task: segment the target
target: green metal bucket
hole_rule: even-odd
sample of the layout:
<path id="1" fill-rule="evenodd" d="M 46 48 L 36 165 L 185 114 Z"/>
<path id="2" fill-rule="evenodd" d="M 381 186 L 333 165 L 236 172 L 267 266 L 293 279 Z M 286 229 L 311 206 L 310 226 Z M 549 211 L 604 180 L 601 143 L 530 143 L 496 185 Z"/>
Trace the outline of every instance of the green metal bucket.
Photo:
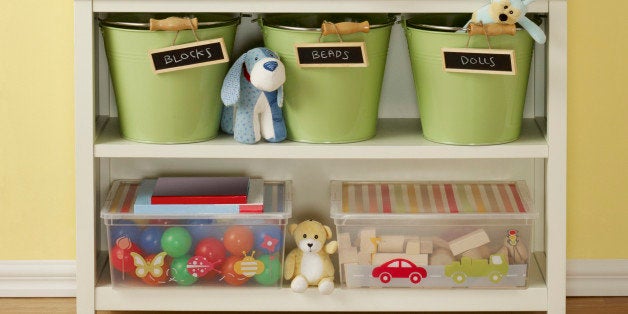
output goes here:
<path id="1" fill-rule="evenodd" d="M 284 105 L 283 109 L 287 130 L 288 139 L 301 142 L 318 143 L 341 143 L 361 141 L 373 137 L 376 132 L 380 94 L 381 90 L 389 42 L 389 38 L 394 19 L 385 14 L 280 14 L 264 16 L 261 21 L 265 46 L 278 53 L 286 69 L 286 81 L 284 85 Z M 302 68 L 297 64 L 294 45 L 301 43 L 333 42 L 339 42 L 338 35 L 328 35 L 321 38 L 321 24 L 325 21 L 336 23 L 341 22 L 358 22 L 369 21 L 371 30 L 367 33 L 356 33 L 342 36 L 343 42 L 365 42 L 368 56 L 368 67 Z"/>
<path id="2" fill-rule="evenodd" d="M 229 63 L 223 63 L 159 74 L 155 74 L 148 54 L 149 50 L 172 46 L 175 39 L 175 45 L 193 42 L 197 40 L 191 30 L 178 31 L 148 31 L 148 23 L 150 18 L 164 19 L 173 14 L 136 14 L 125 13 L 114 15 L 100 22 L 113 85 L 115 94 L 122 136 L 127 139 L 140 142 L 166 144 L 198 142 L 209 140 L 218 134 L 222 104 L 220 97 L 220 91 L 224 77 L 228 71 Z M 215 14 L 198 14 L 199 29 L 195 31 L 200 41 L 223 37 L 229 55 L 232 49 L 239 17 L 233 15 Z"/>
<path id="3" fill-rule="evenodd" d="M 424 138 L 431 141 L 448 144 L 465 145 L 484 145 L 505 143 L 519 139 L 531 60 L 534 46 L 533 40 L 526 31 L 518 30 L 514 36 L 508 35 L 490 36 L 490 44 L 492 49 L 510 49 L 515 51 L 516 65 L 516 75 L 500 75 L 444 72 L 440 48 L 465 48 L 470 37 L 465 33 L 455 32 L 471 18 L 469 14 L 421 14 L 406 20 L 404 28 L 407 38 Z M 488 48 L 486 36 L 471 36 L 468 48 Z"/>

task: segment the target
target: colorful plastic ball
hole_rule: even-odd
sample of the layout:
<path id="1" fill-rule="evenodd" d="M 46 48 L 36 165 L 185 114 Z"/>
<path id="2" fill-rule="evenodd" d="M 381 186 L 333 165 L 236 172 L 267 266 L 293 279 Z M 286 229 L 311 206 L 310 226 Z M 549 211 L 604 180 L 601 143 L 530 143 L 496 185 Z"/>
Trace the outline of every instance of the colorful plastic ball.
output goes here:
<path id="1" fill-rule="evenodd" d="M 253 233 L 251 229 L 245 226 L 239 226 L 235 225 L 237 226 L 232 226 L 227 229 L 224 234 L 223 241 L 224 245 L 228 252 L 238 257 L 242 257 L 243 252 L 249 252 L 253 247 L 254 241 L 254 237 Z"/>
<path id="2" fill-rule="evenodd" d="M 191 257 L 190 255 L 183 255 L 172 260 L 170 268 L 170 276 L 177 284 L 185 286 L 192 285 L 199 279 L 187 271 L 188 261 Z"/>
<path id="3" fill-rule="evenodd" d="M 280 259 L 279 258 L 279 254 L 274 255 L 262 255 L 257 259 L 264 264 L 264 271 L 260 274 L 255 275 L 254 278 L 256 281 L 262 285 L 269 286 L 277 284 L 282 275 Z"/>
<path id="4" fill-rule="evenodd" d="M 267 226 L 257 226 L 253 229 L 255 237 L 255 247 L 254 245 L 256 251 L 265 254 L 272 254 L 281 251 L 283 244 L 283 233 L 280 227 L 276 226 L 269 225 Z"/>
<path id="5" fill-rule="evenodd" d="M 109 227 L 109 235 L 110 239 L 114 242 L 122 238 L 126 238 L 130 239 L 132 243 L 138 244 L 142 230 L 133 221 L 129 220 L 119 220 L 115 221 L 113 225 Z"/>
<path id="6" fill-rule="evenodd" d="M 194 252 L 196 255 L 205 257 L 208 261 L 214 263 L 218 262 L 223 263 L 227 255 L 225 247 L 221 241 L 215 238 L 207 238 L 200 240 Z"/>
<path id="7" fill-rule="evenodd" d="M 139 245 L 142 250 L 147 254 L 155 254 L 159 253 L 163 251 L 161 245 L 161 239 L 164 232 L 164 227 L 152 226 L 143 230 L 140 236 L 139 241 Z"/>
<path id="8" fill-rule="evenodd" d="M 128 238 L 123 237 L 118 240 L 115 245 L 111 248 L 109 253 L 110 261 L 111 265 L 117 270 L 124 273 L 133 273 L 137 267 L 134 264 L 133 258 L 130 253 L 133 252 L 142 255 L 143 253 L 141 249 L 130 241 Z"/>
<path id="9" fill-rule="evenodd" d="M 160 267 L 164 270 L 161 276 L 155 277 L 149 272 L 145 277 L 141 278 L 143 282 L 149 285 L 156 286 L 168 283 L 169 278 L 168 276 L 172 258 L 168 256 L 165 257 L 164 264 Z M 145 258 L 145 262 L 150 266 L 156 254 L 151 254 Z"/>
<path id="10" fill-rule="evenodd" d="M 180 257 L 188 253 L 192 245 L 192 239 L 190 234 L 185 228 L 181 227 L 171 227 L 165 230 L 161 238 L 161 248 L 171 256 L 175 258 Z"/>
<path id="11" fill-rule="evenodd" d="M 213 237 L 222 239 L 222 234 L 224 230 L 218 230 L 217 226 L 212 223 L 215 222 L 211 219 L 191 219 L 187 221 L 186 228 L 190 233 L 193 239 L 194 247 L 202 238 Z"/>
<path id="12" fill-rule="evenodd" d="M 235 273 L 235 263 L 242 260 L 244 257 L 234 256 L 229 256 L 223 264 L 221 268 L 221 272 L 224 278 L 223 279 L 227 284 L 235 286 L 239 286 L 247 282 L 250 278 L 240 274 Z"/>

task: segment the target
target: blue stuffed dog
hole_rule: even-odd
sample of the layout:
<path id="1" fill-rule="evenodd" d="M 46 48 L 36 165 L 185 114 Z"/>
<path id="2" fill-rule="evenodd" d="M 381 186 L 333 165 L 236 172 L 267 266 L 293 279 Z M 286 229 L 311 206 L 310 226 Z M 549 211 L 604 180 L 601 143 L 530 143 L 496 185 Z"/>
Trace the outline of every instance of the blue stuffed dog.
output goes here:
<path id="1" fill-rule="evenodd" d="M 286 129 L 281 109 L 283 102 L 283 84 L 285 80 L 285 68 L 275 53 L 265 48 L 255 48 L 248 51 L 237 59 L 228 72 L 223 83 L 221 91 L 221 98 L 225 106 L 222 114 L 221 127 L 224 132 L 234 135 L 235 140 L 242 143 L 251 144 L 260 141 L 261 137 L 270 142 L 280 142 L 286 138 Z"/>

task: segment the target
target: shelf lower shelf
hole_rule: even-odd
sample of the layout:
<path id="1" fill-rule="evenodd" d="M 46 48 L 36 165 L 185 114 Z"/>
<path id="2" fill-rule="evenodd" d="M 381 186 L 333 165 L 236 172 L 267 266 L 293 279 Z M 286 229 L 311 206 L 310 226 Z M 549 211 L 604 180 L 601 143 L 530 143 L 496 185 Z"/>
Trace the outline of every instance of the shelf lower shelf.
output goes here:
<path id="1" fill-rule="evenodd" d="M 126 140 L 120 136 L 118 118 L 111 118 L 104 122 L 103 130 L 96 140 L 94 151 L 95 157 L 104 158 L 229 158 L 334 159 L 419 159 L 442 158 L 548 158 L 548 145 L 542 132 L 534 119 L 523 119 L 521 137 L 512 143 L 482 146 L 462 146 L 439 144 L 424 139 L 420 133 L 420 121 L 416 119 L 380 119 L 376 137 L 365 141 L 347 144 L 312 144 L 287 141 L 280 143 L 267 143 L 263 141 L 253 145 L 239 144 L 230 135 L 223 134 L 211 140 L 199 143 L 170 145 L 145 144 Z"/>
<path id="2" fill-rule="evenodd" d="M 529 277 L 529 287 L 525 289 L 490 290 L 482 289 L 453 289 L 449 290 L 429 289 L 405 289 L 401 288 L 379 289 L 352 289 L 338 288 L 330 295 L 320 295 L 314 287 L 301 294 L 292 292 L 289 288 L 249 288 L 237 287 L 231 288 L 203 287 L 123 288 L 114 289 L 111 285 L 109 270 L 103 271 L 96 288 L 96 310 L 137 310 L 217 311 L 313 311 L 383 311 L 387 312 L 402 311 L 546 311 L 548 303 L 547 288 L 536 259 L 532 259 Z M 536 253 L 537 259 L 542 260 L 543 253 Z"/>

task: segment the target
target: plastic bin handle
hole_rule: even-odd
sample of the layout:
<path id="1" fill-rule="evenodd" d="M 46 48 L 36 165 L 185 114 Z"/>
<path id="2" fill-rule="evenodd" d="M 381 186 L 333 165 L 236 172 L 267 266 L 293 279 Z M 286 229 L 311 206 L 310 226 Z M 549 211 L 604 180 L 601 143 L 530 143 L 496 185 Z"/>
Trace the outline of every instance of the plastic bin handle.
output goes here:
<path id="1" fill-rule="evenodd" d="M 167 17 L 169 18 L 159 20 L 159 19 L 150 18 L 150 31 L 158 31 L 160 30 L 165 31 L 177 31 L 191 29 L 195 30 L 198 29 L 198 18 L 189 18 L 171 17 Z"/>
<path id="2" fill-rule="evenodd" d="M 321 26 L 321 31 L 323 37 L 330 34 L 337 34 L 342 35 L 351 34 L 359 32 L 368 33 L 370 29 L 369 21 L 365 21 L 360 23 L 354 22 L 342 22 L 338 23 L 324 22 Z"/>

